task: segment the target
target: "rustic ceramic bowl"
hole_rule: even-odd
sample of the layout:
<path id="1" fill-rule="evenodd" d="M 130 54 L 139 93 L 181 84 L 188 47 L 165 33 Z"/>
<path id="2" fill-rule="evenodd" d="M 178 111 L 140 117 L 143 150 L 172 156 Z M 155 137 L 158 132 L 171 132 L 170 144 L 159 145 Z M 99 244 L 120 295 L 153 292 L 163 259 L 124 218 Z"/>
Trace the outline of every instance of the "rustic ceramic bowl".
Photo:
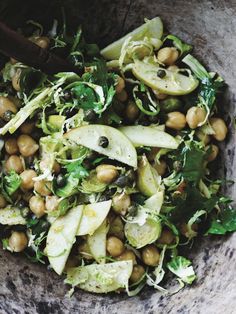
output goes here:
<path id="1" fill-rule="evenodd" d="M 194 247 L 194 252 L 188 255 L 193 258 L 198 279 L 193 286 L 187 287 L 176 295 L 164 296 L 154 290 L 146 289 L 138 296 L 130 298 L 125 295 L 95 295 L 77 291 L 70 300 L 65 295 L 68 289 L 57 275 L 43 266 L 32 264 L 23 257 L 0 251 L 0 314 L 25 313 L 55 314 L 94 313 L 187 313 L 223 313 L 227 314 L 236 313 L 236 302 L 235 293 L 236 289 L 235 270 L 236 256 L 235 252 L 236 236 L 232 235 L 220 238 L 216 237 L 198 240 Z M 75 26 L 82 23 L 88 39 L 92 42 L 98 42 L 101 46 L 111 42 L 128 31 L 141 24 L 145 17 L 161 16 L 168 30 L 195 46 L 194 52 L 210 69 L 218 71 L 225 79 L 229 86 L 225 101 L 222 106 L 224 106 L 230 131 L 226 145 L 222 147 L 222 166 L 219 170 L 222 176 L 233 179 L 236 172 L 235 143 L 235 137 L 232 120 L 235 115 L 236 93 L 235 75 L 236 71 L 236 0 L 178 0 L 174 1 L 160 0 L 100 0 L 72 1 L 68 0 L 63 2 L 69 15 L 69 23 Z M 0 0 L 0 13 L 3 19 L 13 26 L 17 26 L 26 18 L 36 18 L 50 25 L 53 17 L 60 13 L 60 1 L 30 1 Z M 227 188 L 227 193 L 235 199 L 236 192 L 235 187 Z"/>

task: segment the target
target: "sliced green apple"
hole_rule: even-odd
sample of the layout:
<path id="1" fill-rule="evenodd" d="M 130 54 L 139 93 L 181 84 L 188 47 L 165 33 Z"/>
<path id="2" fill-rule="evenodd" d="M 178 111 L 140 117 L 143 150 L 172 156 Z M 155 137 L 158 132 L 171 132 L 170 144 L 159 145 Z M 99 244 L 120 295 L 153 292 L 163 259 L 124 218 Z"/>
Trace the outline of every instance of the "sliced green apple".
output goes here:
<path id="1" fill-rule="evenodd" d="M 186 76 L 178 72 L 178 73 L 165 69 L 165 77 L 163 78 L 158 77 L 157 73 L 160 68 L 158 64 L 149 63 L 137 60 L 136 59 L 132 69 L 133 75 L 140 80 L 145 84 L 153 89 L 165 94 L 170 95 L 184 95 L 190 93 L 198 87 L 199 81 L 192 76 Z"/>
<path id="2" fill-rule="evenodd" d="M 146 222 L 142 225 L 140 225 L 137 223 L 127 222 L 124 229 L 125 231 L 125 235 L 129 242 L 132 246 L 138 249 L 143 247 L 154 242 L 160 237 L 161 231 L 161 224 L 160 222 L 150 218 L 147 218 Z"/>
<path id="3" fill-rule="evenodd" d="M 96 293 L 107 293 L 116 290 L 120 288 L 124 288 L 128 286 L 128 281 L 131 275 L 133 267 L 133 261 L 121 261 L 105 264 L 94 264 L 72 268 L 68 269 L 67 273 L 67 277 L 65 283 L 72 285 L 74 287 L 76 286 L 83 290 Z"/>
<path id="4" fill-rule="evenodd" d="M 162 190 L 157 192 L 146 200 L 143 206 L 151 211 L 150 212 L 150 213 L 159 214 L 164 200 L 164 190 Z"/>
<path id="5" fill-rule="evenodd" d="M 63 271 L 70 252 L 73 244 L 75 240 L 76 235 L 81 219 L 84 205 L 80 205 L 74 208 L 73 208 L 64 216 L 57 218 L 52 224 L 50 228 L 47 236 L 46 253 L 48 257 L 51 266 L 57 274 L 61 275 Z"/>
<path id="6" fill-rule="evenodd" d="M 26 222 L 25 218 L 22 217 L 21 212 L 18 208 L 10 206 L 8 206 L 8 207 L 0 209 L 0 224 L 5 225 L 26 225 L 27 222 Z"/>
<path id="7" fill-rule="evenodd" d="M 138 188 L 142 194 L 146 195 L 146 196 L 150 197 L 156 193 L 159 189 L 160 185 L 159 186 L 160 181 L 160 177 L 157 173 L 156 171 L 150 164 L 145 156 L 143 156 L 140 160 L 138 165 L 138 169 L 137 174 L 138 172 L 137 184 Z"/>
<path id="8" fill-rule="evenodd" d="M 125 126 L 118 129 L 122 132 L 122 133 L 128 137 L 135 147 L 144 146 L 158 147 L 162 148 L 175 149 L 177 148 L 179 144 L 175 138 L 169 134 L 155 127 L 142 126 L 138 125 L 140 126 Z"/>
<path id="9" fill-rule="evenodd" d="M 82 217 L 77 233 L 78 236 L 87 235 L 92 235 L 100 226 L 103 222 L 107 215 L 111 207 L 112 202 L 113 201 L 109 200 L 108 201 L 100 202 L 92 204 L 85 205 L 83 209 L 83 213 Z"/>
<path id="10" fill-rule="evenodd" d="M 79 145 L 81 145 L 91 149 L 99 153 L 107 156 L 112 159 L 119 161 L 132 167 L 137 167 L 137 155 L 136 151 L 134 147 L 128 138 L 122 133 L 116 129 L 109 126 L 101 125 L 87 125 L 74 129 L 73 129 L 64 135 L 65 138 Z M 106 137 L 108 140 L 108 146 L 105 148 L 99 145 L 99 139 L 102 137 Z"/>
<path id="11" fill-rule="evenodd" d="M 161 19 L 158 17 L 156 17 L 151 20 L 145 21 L 147 22 L 134 30 L 118 40 L 109 45 L 103 49 L 101 50 L 101 54 L 105 59 L 110 60 L 114 60 L 119 59 L 121 51 L 121 49 L 126 39 L 130 38 L 130 40 L 135 41 L 146 38 L 151 39 L 159 39 L 162 37 L 163 31 L 163 25 Z"/>
<path id="12" fill-rule="evenodd" d="M 103 223 L 101 225 L 93 234 L 92 236 L 88 235 L 87 240 L 88 245 L 91 253 L 97 263 L 105 263 L 106 251 L 106 236 L 108 231 L 106 219 L 105 219 Z"/>

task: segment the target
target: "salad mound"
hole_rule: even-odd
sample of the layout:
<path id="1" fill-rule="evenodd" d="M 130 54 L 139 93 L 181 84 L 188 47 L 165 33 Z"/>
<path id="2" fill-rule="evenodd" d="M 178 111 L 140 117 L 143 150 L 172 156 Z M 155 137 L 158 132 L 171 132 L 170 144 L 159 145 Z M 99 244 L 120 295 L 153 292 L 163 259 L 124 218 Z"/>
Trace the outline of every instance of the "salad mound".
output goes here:
<path id="1" fill-rule="evenodd" d="M 80 28 L 72 35 L 67 32 L 66 23 L 60 30 L 56 20 L 49 33 L 45 34 L 42 26 L 32 20 L 25 23 L 33 29 L 29 39 L 44 49 L 48 49 L 63 56 L 76 66 L 81 74 L 66 72 L 48 75 L 10 58 L 1 71 L 0 82 L 0 134 L 1 164 L 0 201 L 0 234 L 3 248 L 14 253 L 22 252 L 33 262 L 48 264 L 57 274 L 66 276 L 65 283 L 75 287 L 91 292 L 102 293 L 126 291 L 129 296 L 137 295 L 146 284 L 164 293 L 170 292 L 162 282 L 168 273 L 177 279 L 179 286 L 175 292 L 196 279 L 194 267 L 188 257 L 183 255 L 183 246 L 194 249 L 193 243 L 201 236 L 212 235 L 222 235 L 236 230 L 236 212 L 232 207 L 230 198 L 221 194 L 221 185 L 226 181 L 216 177 L 220 144 L 227 136 L 227 126 L 220 112 L 220 94 L 226 84 L 216 72 L 209 72 L 192 54 L 193 47 L 172 34 L 164 35 L 162 21 L 157 16 L 100 51 L 97 45 L 86 43 Z M 26 35 L 24 25 L 20 31 Z"/>

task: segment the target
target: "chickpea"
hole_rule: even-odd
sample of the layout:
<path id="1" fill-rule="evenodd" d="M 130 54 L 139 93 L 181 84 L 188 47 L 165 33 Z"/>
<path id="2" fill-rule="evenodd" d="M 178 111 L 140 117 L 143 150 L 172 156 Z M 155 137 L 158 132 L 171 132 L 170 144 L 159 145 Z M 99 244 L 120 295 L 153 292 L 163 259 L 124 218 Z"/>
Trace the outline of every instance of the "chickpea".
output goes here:
<path id="1" fill-rule="evenodd" d="M 22 100 L 21 100 L 18 98 L 11 95 L 8 95 L 8 99 L 13 102 L 17 109 L 19 109 L 22 105 Z"/>
<path id="2" fill-rule="evenodd" d="M 174 47 L 167 47 L 160 49 L 158 52 L 157 57 L 160 62 L 166 65 L 173 65 L 175 63 L 179 56 L 178 50 Z"/>
<path id="3" fill-rule="evenodd" d="M 211 148 L 211 151 L 209 155 L 208 156 L 207 160 L 210 162 L 215 160 L 219 152 L 219 150 L 218 146 L 217 146 L 213 144 L 212 144 L 210 148 Z"/>
<path id="4" fill-rule="evenodd" d="M 131 273 L 130 279 L 131 283 L 135 283 L 139 281 L 143 276 L 145 272 L 145 270 L 143 266 L 139 265 L 134 265 L 133 268 L 132 275 Z"/>
<path id="5" fill-rule="evenodd" d="M 28 239 L 25 233 L 23 232 L 21 232 L 13 231 L 9 239 L 9 245 L 12 251 L 15 252 L 20 252 L 24 250 L 27 247 L 28 243 Z"/>
<path id="6" fill-rule="evenodd" d="M 116 95 L 117 99 L 121 102 L 125 102 L 128 98 L 128 95 L 126 91 L 124 90 L 123 90 L 118 94 Z"/>
<path id="7" fill-rule="evenodd" d="M 157 90 L 153 90 L 153 92 L 155 96 L 158 100 L 163 100 L 167 98 L 169 96 L 166 94 L 161 93 Z"/>
<path id="8" fill-rule="evenodd" d="M 20 157 L 16 155 L 12 155 L 6 160 L 5 164 L 5 168 L 6 172 L 11 172 L 9 171 L 14 170 L 17 174 L 21 173 L 24 169 L 22 161 Z"/>
<path id="9" fill-rule="evenodd" d="M 116 194 L 112 199 L 112 207 L 114 211 L 118 214 L 123 215 L 125 215 L 128 209 L 131 204 L 131 199 L 129 195 L 124 192 L 122 193 Z"/>
<path id="10" fill-rule="evenodd" d="M 48 48 L 50 44 L 50 40 L 49 38 L 45 36 L 43 36 L 35 38 L 34 43 L 35 41 L 35 44 L 44 49 L 47 49 Z"/>
<path id="11" fill-rule="evenodd" d="M 185 115 L 180 112 L 176 111 L 172 112 L 169 112 L 167 116 L 168 118 L 166 122 L 166 126 L 172 129 L 178 130 L 182 130 L 185 126 L 186 124 L 186 120 Z"/>
<path id="12" fill-rule="evenodd" d="M 195 133 L 199 140 L 200 139 L 203 143 L 205 145 L 207 145 L 210 141 L 211 139 L 209 135 L 207 134 L 206 134 L 200 130 L 197 130 L 196 133 Z"/>
<path id="13" fill-rule="evenodd" d="M 126 249 L 128 250 L 125 250 L 120 256 L 119 255 L 117 259 L 121 261 L 125 261 L 130 260 L 132 261 L 134 265 L 137 264 L 136 257 L 133 251 Z"/>
<path id="14" fill-rule="evenodd" d="M 90 249 L 87 243 L 88 242 L 83 242 L 85 243 L 80 244 L 78 248 L 79 250 L 79 254 L 82 255 L 83 258 L 87 260 L 93 260 L 93 257 L 90 251 Z"/>
<path id="15" fill-rule="evenodd" d="M 17 108 L 13 102 L 6 97 L 0 96 L 0 117 L 3 118 L 4 118 L 4 113 L 7 111 L 12 111 L 10 112 L 15 113 L 17 112 Z"/>
<path id="16" fill-rule="evenodd" d="M 8 154 L 11 155 L 17 154 L 19 150 L 18 151 L 18 147 L 17 142 L 15 138 L 8 138 L 10 139 L 6 140 L 5 145 L 5 149 Z"/>
<path id="17" fill-rule="evenodd" d="M 33 178 L 37 177 L 37 173 L 33 170 L 29 170 L 31 169 L 27 170 L 24 170 L 20 175 L 22 181 L 21 182 L 21 188 L 24 190 L 29 190 L 33 189 L 34 185 L 34 183 Z"/>
<path id="18" fill-rule="evenodd" d="M 124 90 L 125 86 L 125 82 L 123 78 L 121 76 L 117 75 L 117 85 L 115 87 L 117 95 L 118 94 L 122 92 Z"/>
<path id="19" fill-rule="evenodd" d="M 122 219 L 118 216 L 117 216 L 110 222 L 110 226 L 109 233 L 110 234 L 117 237 L 122 240 L 124 239 L 124 225 Z"/>
<path id="20" fill-rule="evenodd" d="M 149 245 L 144 248 L 143 247 L 142 254 L 142 259 L 145 264 L 149 266 L 157 266 L 158 262 L 159 262 L 160 256 L 159 252 L 155 245 L 151 244 L 153 245 Z"/>
<path id="21" fill-rule="evenodd" d="M 129 100 L 128 104 L 125 109 L 125 116 L 129 122 L 134 122 L 137 118 L 139 115 L 140 111 L 136 104 L 134 103 L 136 102 L 130 101 Z"/>
<path id="22" fill-rule="evenodd" d="M 7 203 L 4 197 L 2 197 L 4 196 L 0 194 L 0 208 L 5 208 L 7 204 Z"/>
<path id="23" fill-rule="evenodd" d="M 29 201 L 29 205 L 30 209 L 35 215 L 38 218 L 42 217 L 45 213 L 45 203 L 43 199 L 39 196 L 32 196 Z"/>
<path id="24" fill-rule="evenodd" d="M 215 133 L 213 136 L 217 141 L 223 141 L 225 138 L 228 132 L 227 127 L 223 119 L 219 118 L 211 118 L 210 121 L 211 126 L 213 129 Z"/>
<path id="25" fill-rule="evenodd" d="M 173 234 L 170 230 L 166 229 L 163 229 L 160 237 L 158 240 L 158 243 L 163 244 L 164 244 L 170 245 L 172 242 L 173 244 L 173 242 L 175 238 Z"/>
<path id="26" fill-rule="evenodd" d="M 114 181 L 118 176 L 118 172 L 115 166 L 107 164 L 103 164 L 96 167 L 96 169 L 97 177 L 99 181 L 104 183 L 108 184 Z"/>
<path id="27" fill-rule="evenodd" d="M 17 92 L 21 90 L 20 83 L 21 69 L 17 69 L 17 70 L 13 76 L 12 79 L 12 85 L 13 87 Z"/>
<path id="28" fill-rule="evenodd" d="M 39 181 L 36 181 L 34 184 L 34 188 L 35 192 L 36 192 L 42 196 L 47 196 L 51 195 L 51 192 L 52 186 L 51 182 L 43 180 Z"/>
<path id="29" fill-rule="evenodd" d="M 29 134 L 27 135 L 31 134 L 34 128 L 34 123 L 32 122 L 25 122 L 27 123 L 23 123 L 20 127 L 20 132 L 24 134 Z"/>
<path id="30" fill-rule="evenodd" d="M 201 125 L 202 121 L 203 123 L 206 117 L 206 111 L 202 108 L 196 106 L 192 106 L 187 112 L 186 116 L 186 120 L 188 124 L 191 129 L 194 129 Z"/>
<path id="31" fill-rule="evenodd" d="M 164 160 L 160 160 L 159 163 L 157 162 L 154 163 L 153 166 L 159 175 L 162 176 L 165 174 L 167 167 L 167 165 L 165 161 Z"/>
<path id="32" fill-rule="evenodd" d="M 110 236 L 107 240 L 106 248 L 108 252 L 112 257 L 116 257 L 120 255 L 121 255 L 124 250 L 124 245 L 122 241 L 118 238 L 114 236 Z"/>
<path id="33" fill-rule="evenodd" d="M 45 205 L 47 211 L 50 212 L 57 210 L 59 203 L 59 198 L 56 196 L 46 196 L 46 200 Z"/>
<path id="34" fill-rule="evenodd" d="M 19 150 L 22 155 L 22 156 L 27 157 L 31 156 L 35 154 L 39 148 L 39 146 L 35 141 L 35 140 L 28 135 L 23 135 L 25 134 L 18 136 L 17 142 L 19 149 Z"/>

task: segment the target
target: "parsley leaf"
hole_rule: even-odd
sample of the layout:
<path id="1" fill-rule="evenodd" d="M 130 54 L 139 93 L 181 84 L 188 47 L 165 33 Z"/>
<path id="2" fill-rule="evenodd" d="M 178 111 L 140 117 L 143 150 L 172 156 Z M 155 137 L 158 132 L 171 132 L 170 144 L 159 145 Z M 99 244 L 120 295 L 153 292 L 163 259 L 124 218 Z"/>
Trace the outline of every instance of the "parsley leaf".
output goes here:
<path id="1" fill-rule="evenodd" d="M 200 179 L 204 176 L 205 170 L 204 163 L 206 155 L 206 151 L 198 146 L 196 143 L 192 142 L 192 143 L 189 147 L 185 147 L 182 153 L 184 161 L 182 172 L 183 177 L 186 181 L 191 182 L 198 183 Z"/>
<path id="2" fill-rule="evenodd" d="M 236 210 L 230 206 L 226 206 L 226 207 L 222 209 L 218 216 L 213 219 L 210 226 L 209 231 L 208 229 L 207 234 L 216 234 L 223 235 L 227 233 L 227 232 L 231 232 L 236 231 Z"/>
<path id="3" fill-rule="evenodd" d="M 177 223 L 181 221 L 183 221 L 187 222 L 196 212 L 200 210 L 204 210 L 208 213 L 210 213 L 218 202 L 219 201 L 219 197 L 215 195 L 213 196 L 209 199 L 203 196 L 197 188 L 193 186 L 188 185 L 185 191 L 184 196 L 176 198 L 175 197 L 172 201 L 175 206 L 167 215 L 167 216 L 172 222 Z"/>

